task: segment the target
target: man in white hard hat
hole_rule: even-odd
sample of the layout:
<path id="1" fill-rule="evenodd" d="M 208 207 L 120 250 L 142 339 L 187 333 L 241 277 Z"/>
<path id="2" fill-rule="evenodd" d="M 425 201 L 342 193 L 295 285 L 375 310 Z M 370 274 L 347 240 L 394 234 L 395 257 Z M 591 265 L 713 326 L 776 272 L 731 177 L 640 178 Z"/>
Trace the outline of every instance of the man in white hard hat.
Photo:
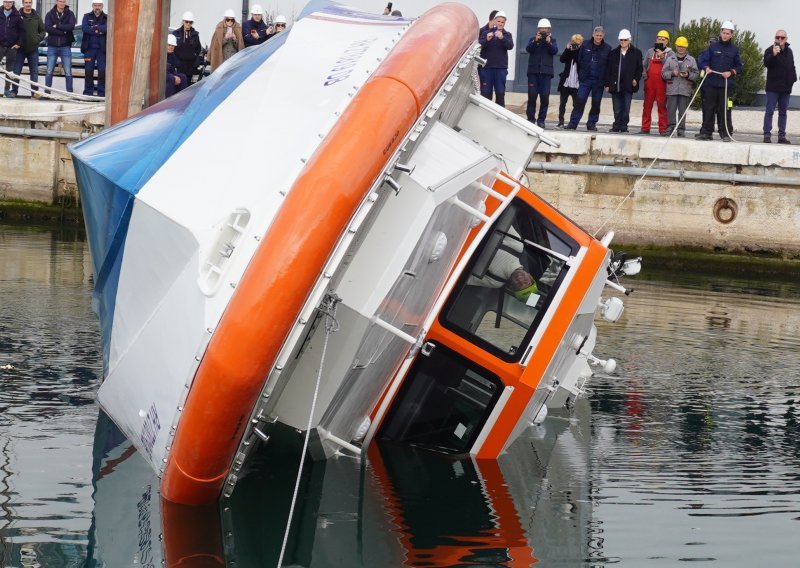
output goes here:
<path id="1" fill-rule="evenodd" d="M 242 24 L 242 32 L 245 46 L 249 46 L 258 45 L 265 42 L 268 38 L 269 29 L 264 19 L 264 10 L 260 5 L 256 4 L 251 9 L 251 18 Z"/>
<path id="2" fill-rule="evenodd" d="M 186 75 L 180 72 L 177 68 L 177 59 L 174 52 L 177 45 L 177 39 L 174 35 L 170 34 L 167 39 L 167 59 L 165 89 L 165 99 L 182 90 L 188 86 L 188 79 Z"/>
<path id="3" fill-rule="evenodd" d="M 525 49 L 529 54 L 527 71 L 528 87 L 528 97 L 526 113 L 528 121 L 536 123 L 539 127 L 544 128 L 549 105 L 549 99 L 554 71 L 553 58 L 559 52 L 556 40 L 551 33 L 551 23 L 547 18 L 541 18 L 537 26 L 538 30 L 535 36 L 531 37 Z M 540 101 L 538 117 L 536 115 L 537 96 Z"/>
<path id="4" fill-rule="evenodd" d="M 105 96 L 106 48 L 107 26 L 108 19 L 106 14 L 103 10 L 104 3 L 96 0 L 92 5 L 92 11 L 84 14 L 81 26 L 83 33 L 81 45 L 81 50 L 84 55 L 85 78 L 83 95 L 90 95 Z M 95 91 L 94 72 L 97 68 L 97 82 Z"/>
<path id="5" fill-rule="evenodd" d="M 707 75 L 702 87 L 703 103 L 703 122 L 700 132 L 694 137 L 700 140 L 711 140 L 714 127 L 715 116 L 719 127 L 719 134 L 721 139 L 726 142 L 731 141 L 731 131 L 727 116 L 727 97 L 732 95 L 735 88 L 735 77 L 742 72 L 743 67 L 738 47 L 733 43 L 734 24 L 728 20 L 721 25 L 719 41 L 711 43 L 706 51 L 700 54 L 698 61 L 698 65 Z"/>
<path id="6" fill-rule="evenodd" d="M 497 105 L 505 107 L 506 80 L 508 72 L 508 53 L 514 46 L 512 34 L 505 29 L 507 18 L 505 12 L 499 10 L 492 21 L 488 30 L 480 33 L 479 40 L 486 62 L 481 78 L 481 95 L 491 100 L 493 93 Z"/>
<path id="7" fill-rule="evenodd" d="M 202 46 L 197 30 L 193 28 L 194 18 L 192 12 L 186 11 L 182 16 L 182 24 L 180 28 L 176 29 L 173 33 L 177 41 L 177 45 L 175 49 L 175 54 L 178 64 L 178 70 L 191 80 L 201 62 L 200 57 Z"/>

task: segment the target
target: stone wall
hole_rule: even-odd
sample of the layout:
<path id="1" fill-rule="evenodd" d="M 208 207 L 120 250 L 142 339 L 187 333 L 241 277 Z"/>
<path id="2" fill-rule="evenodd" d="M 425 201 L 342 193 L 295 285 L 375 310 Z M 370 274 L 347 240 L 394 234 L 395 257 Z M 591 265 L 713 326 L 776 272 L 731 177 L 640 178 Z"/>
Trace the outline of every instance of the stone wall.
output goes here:
<path id="1" fill-rule="evenodd" d="M 580 168 L 589 165 L 645 169 L 657 158 L 650 174 L 670 170 L 684 172 L 684 180 L 649 176 L 640 181 L 641 169 L 637 175 L 627 175 L 580 172 L 551 172 L 529 169 L 529 179 L 534 190 L 589 231 L 601 236 L 608 230 L 616 231 L 615 241 L 640 245 L 693 246 L 722 250 L 767 252 L 800 258 L 800 147 L 790 145 L 708 142 L 690 139 L 559 132 L 554 135 L 562 145 L 557 149 L 541 146 L 533 158 L 532 167 L 541 161 L 544 170 L 551 165 Z M 726 176 L 764 176 L 766 183 L 694 180 L 686 179 L 693 172 L 709 172 Z"/>

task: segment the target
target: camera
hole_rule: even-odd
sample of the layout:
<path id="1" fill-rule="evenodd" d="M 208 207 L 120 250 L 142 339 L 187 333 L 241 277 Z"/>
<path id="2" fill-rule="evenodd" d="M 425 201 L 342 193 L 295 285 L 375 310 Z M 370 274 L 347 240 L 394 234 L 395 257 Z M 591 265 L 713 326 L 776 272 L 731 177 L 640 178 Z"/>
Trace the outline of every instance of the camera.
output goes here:
<path id="1" fill-rule="evenodd" d="M 392 2 L 388 2 L 386 9 L 390 12 L 391 12 L 393 6 Z"/>
<path id="2" fill-rule="evenodd" d="M 656 42 L 654 45 L 654 50 L 657 51 L 664 51 L 664 46 L 660 43 Z"/>

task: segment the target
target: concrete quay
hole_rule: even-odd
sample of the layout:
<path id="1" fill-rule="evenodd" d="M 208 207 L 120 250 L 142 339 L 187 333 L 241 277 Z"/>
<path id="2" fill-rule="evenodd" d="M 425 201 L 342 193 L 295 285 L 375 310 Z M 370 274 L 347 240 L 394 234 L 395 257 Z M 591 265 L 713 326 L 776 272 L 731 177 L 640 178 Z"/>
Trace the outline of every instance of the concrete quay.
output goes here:
<path id="1" fill-rule="evenodd" d="M 5 157 L 0 180 L 0 200 L 17 200 L 36 203 L 56 204 L 66 196 L 73 204 L 77 199 L 77 190 L 72 162 L 67 146 L 71 142 L 84 138 L 101 129 L 104 125 L 105 115 L 103 103 L 68 102 L 21 97 L 13 99 L 0 99 L 0 155 Z"/>
<path id="2" fill-rule="evenodd" d="M 694 140 L 701 119 L 699 110 L 688 113 L 687 138 L 671 138 L 654 135 L 618 134 L 608 132 L 613 119 L 610 100 L 604 100 L 597 133 L 585 130 L 585 117 L 575 132 L 556 129 L 558 98 L 553 96 L 550 103 L 546 132 L 561 143 L 559 149 L 540 145 L 527 172 L 533 189 L 591 233 L 601 236 L 608 230 L 616 231 L 615 242 L 633 245 L 682 246 L 734 252 L 770 253 L 789 258 L 800 258 L 800 145 L 762 144 L 763 109 L 734 110 L 734 142 Z M 788 137 L 800 143 L 800 111 L 790 111 Z M 526 96 L 514 92 L 507 100 L 507 107 L 524 117 Z M 641 117 L 641 101 L 633 101 L 629 131 L 638 133 Z M 773 141 L 778 138 L 773 128 Z"/>

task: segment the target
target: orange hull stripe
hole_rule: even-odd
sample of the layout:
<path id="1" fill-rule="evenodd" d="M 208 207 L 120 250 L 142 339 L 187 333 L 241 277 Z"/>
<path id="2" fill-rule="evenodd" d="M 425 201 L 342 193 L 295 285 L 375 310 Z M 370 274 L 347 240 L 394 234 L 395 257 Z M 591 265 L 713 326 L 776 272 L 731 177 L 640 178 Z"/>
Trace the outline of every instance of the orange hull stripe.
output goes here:
<path id="1" fill-rule="evenodd" d="M 477 23 L 470 9 L 450 3 L 430 10 L 414 24 L 415 34 L 408 32 L 359 92 L 299 176 L 257 250 L 222 317 L 195 376 L 173 443 L 172 450 L 162 481 L 162 495 L 168 500 L 188 504 L 204 504 L 217 499 L 250 415 L 265 380 L 308 295 L 353 214 L 421 112 L 422 107 L 439 88 L 449 71 L 473 42 Z M 405 80 L 422 82 L 412 92 L 406 85 Z M 441 27 L 442 16 L 450 25 Z M 412 71 L 425 68 L 425 74 Z M 429 96 L 421 102 L 418 96 Z"/>

